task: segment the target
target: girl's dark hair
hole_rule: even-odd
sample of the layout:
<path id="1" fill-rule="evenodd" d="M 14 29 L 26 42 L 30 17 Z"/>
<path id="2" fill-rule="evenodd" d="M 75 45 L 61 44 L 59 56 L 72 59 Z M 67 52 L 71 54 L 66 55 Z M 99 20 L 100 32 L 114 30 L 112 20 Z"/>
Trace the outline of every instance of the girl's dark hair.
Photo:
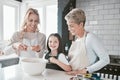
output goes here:
<path id="1" fill-rule="evenodd" d="M 62 47 L 62 40 L 61 36 L 57 33 L 54 33 L 50 34 L 50 35 L 47 40 L 47 48 L 50 54 L 51 50 L 48 45 L 49 39 L 52 35 L 53 36 L 57 38 L 59 42 L 58 51 L 58 53 L 62 53 L 63 52 Z"/>

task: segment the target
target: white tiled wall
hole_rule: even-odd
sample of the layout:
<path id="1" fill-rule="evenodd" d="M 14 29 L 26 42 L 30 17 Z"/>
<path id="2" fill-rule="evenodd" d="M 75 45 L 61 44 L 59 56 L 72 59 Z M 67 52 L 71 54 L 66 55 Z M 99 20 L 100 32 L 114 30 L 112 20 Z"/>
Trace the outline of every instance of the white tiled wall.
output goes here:
<path id="1" fill-rule="evenodd" d="M 86 29 L 96 34 L 103 42 L 108 51 L 109 54 L 116 55 L 120 55 L 120 0 L 76 0 L 76 7 L 79 7 L 85 11 L 87 19 L 86 25 Z"/>

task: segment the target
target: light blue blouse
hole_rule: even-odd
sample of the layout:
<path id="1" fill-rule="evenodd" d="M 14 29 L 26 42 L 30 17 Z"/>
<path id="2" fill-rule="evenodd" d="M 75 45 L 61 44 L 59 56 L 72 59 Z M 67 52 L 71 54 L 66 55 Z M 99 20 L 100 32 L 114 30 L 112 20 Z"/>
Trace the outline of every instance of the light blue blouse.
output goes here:
<path id="1" fill-rule="evenodd" d="M 87 65 L 87 69 L 90 73 L 94 73 L 93 72 L 98 70 L 102 68 L 106 65 L 110 63 L 109 55 L 103 44 L 100 40 L 101 39 L 97 39 L 99 38 L 97 37 L 92 33 L 88 33 L 86 37 L 86 46 L 88 58 L 90 63 L 88 67 Z"/>

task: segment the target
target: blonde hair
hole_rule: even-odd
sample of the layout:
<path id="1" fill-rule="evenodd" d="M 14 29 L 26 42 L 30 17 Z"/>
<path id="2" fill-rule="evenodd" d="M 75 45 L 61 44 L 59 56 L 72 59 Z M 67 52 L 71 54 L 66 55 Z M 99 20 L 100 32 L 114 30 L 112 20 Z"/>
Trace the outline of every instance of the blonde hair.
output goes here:
<path id="1" fill-rule="evenodd" d="M 26 28 L 28 28 L 26 26 L 28 18 L 29 18 L 30 14 L 36 14 L 38 17 L 38 23 L 40 23 L 40 21 L 39 14 L 37 9 L 29 8 L 26 13 L 24 19 L 22 26 L 21 37 L 22 39 L 24 35 L 24 32 L 26 32 Z M 36 32 L 40 31 L 39 30 L 37 25 L 37 27 Z"/>
<path id="2" fill-rule="evenodd" d="M 85 25 L 86 19 L 85 12 L 79 8 L 75 8 L 73 9 L 65 16 L 65 20 L 68 20 L 66 21 L 70 20 L 74 21 L 76 24 L 80 24 L 82 21 L 84 26 Z"/>

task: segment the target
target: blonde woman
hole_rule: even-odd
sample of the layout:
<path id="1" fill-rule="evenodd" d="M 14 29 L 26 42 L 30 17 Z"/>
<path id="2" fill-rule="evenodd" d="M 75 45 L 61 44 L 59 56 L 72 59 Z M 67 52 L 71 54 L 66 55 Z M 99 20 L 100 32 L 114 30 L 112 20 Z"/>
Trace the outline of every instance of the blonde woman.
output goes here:
<path id="1" fill-rule="evenodd" d="M 43 53 L 42 53 L 45 48 L 46 37 L 43 33 L 39 32 L 38 25 L 40 22 L 39 15 L 37 10 L 32 8 L 29 8 L 25 15 L 22 27 L 22 30 L 14 33 L 11 39 L 11 41 L 9 45 L 3 50 L 3 54 L 6 54 L 15 53 L 20 56 L 23 57 L 42 57 L 43 55 Z"/>

